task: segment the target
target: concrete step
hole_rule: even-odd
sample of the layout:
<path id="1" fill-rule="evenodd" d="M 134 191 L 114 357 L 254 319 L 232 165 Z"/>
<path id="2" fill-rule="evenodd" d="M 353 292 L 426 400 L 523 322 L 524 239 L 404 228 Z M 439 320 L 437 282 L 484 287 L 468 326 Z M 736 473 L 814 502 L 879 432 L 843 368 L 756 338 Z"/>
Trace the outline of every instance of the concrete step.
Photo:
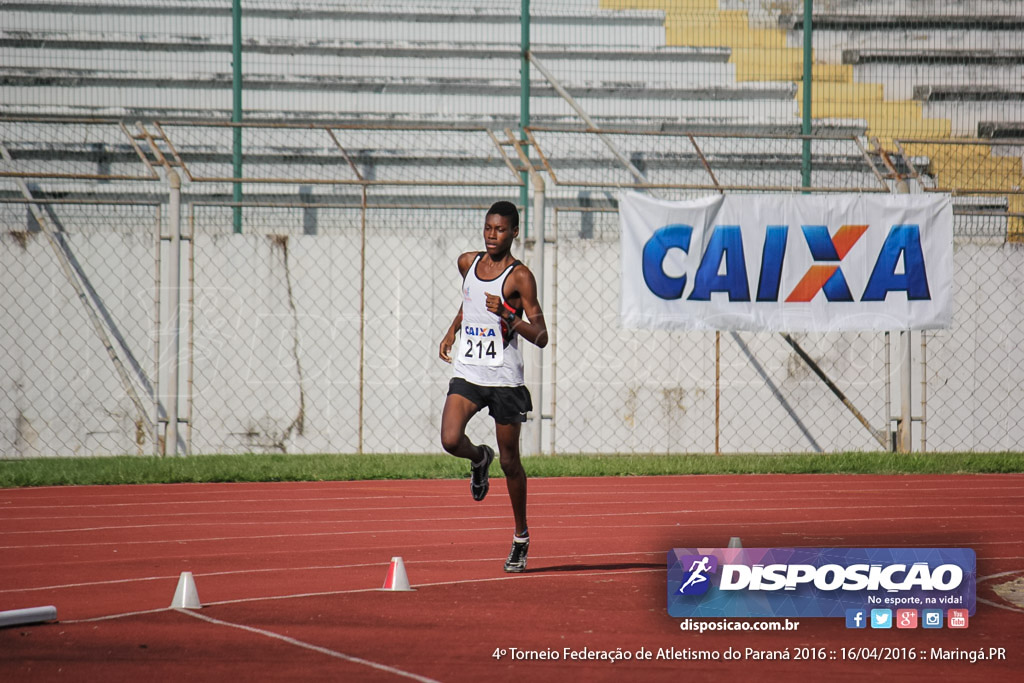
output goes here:
<path id="1" fill-rule="evenodd" d="M 851 67 L 856 81 L 882 83 L 885 87 L 885 100 L 904 100 L 913 99 L 915 88 L 948 83 L 1003 87 L 1007 85 L 1024 83 L 1024 64 L 995 64 L 973 63 L 958 65 L 938 63 L 934 64 L 869 62 Z"/>
<path id="2" fill-rule="evenodd" d="M 996 85 L 938 85 L 916 86 L 914 90 L 914 99 L 924 102 L 924 116 L 949 118 L 952 124 L 952 134 L 961 136 L 977 134 L 979 123 L 986 120 L 1024 120 L 1024 91 L 1019 84 L 1009 83 L 1003 83 Z"/>
<path id="3" fill-rule="evenodd" d="M 1020 157 L 1002 156 L 993 156 L 991 146 L 982 145 L 931 144 L 907 142 L 904 146 L 906 152 L 928 158 L 928 171 L 938 179 L 940 186 L 969 188 L 998 191 L 1018 192 L 1024 189 L 1022 182 L 1024 178 Z"/>
<path id="4" fill-rule="evenodd" d="M 913 93 L 913 99 L 923 101 L 937 102 L 942 101 L 972 102 L 1007 101 L 1024 102 L 1024 87 L 1018 84 L 1007 83 L 1000 85 L 957 84 L 915 86 Z M 1024 108 L 1020 112 L 1024 116 Z"/>
<path id="5" fill-rule="evenodd" d="M 243 88 L 248 92 L 264 90 L 298 90 L 361 93 L 428 94 L 520 95 L 519 79 L 398 76 L 306 75 L 287 75 L 268 73 L 246 73 L 243 79 Z M 228 72 L 213 72 L 189 74 L 80 69 L 24 68 L 0 68 L 0 85 L 13 88 L 50 86 L 63 88 L 98 87 L 222 90 L 232 88 L 232 74 Z M 561 83 L 575 97 L 591 97 L 660 100 L 766 100 L 791 98 L 797 89 L 793 83 L 748 83 L 732 85 L 697 87 L 675 87 L 639 82 L 569 82 Z M 556 90 L 538 77 L 532 81 L 531 94 L 544 97 L 557 96 Z"/>
<path id="6" fill-rule="evenodd" d="M 987 120 L 985 121 L 979 121 L 977 133 L 978 137 L 985 138 L 1013 138 L 1015 137 L 1024 138 L 1024 120 L 1019 120 L 991 121 Z"/>
<path id="7" fill-rule="evenodd" d="M 407 111 L 378 113 L 287 109 L 246 110 L 246 122 L 281 122 L 297 124 L 316 124 L 426 126 L 441 124 L 481 126 L 498 131 L 519 126 L 518 112 L 474 114 L 432 114 Z M 697 117 L 657 116 L 652 113 L 592 117 L 600 128 L 636 131 L 725 134 L 735 134 L 753 136 L 800 135 L 802 123 L 790 110 L 782 117 L 749 117 L 740 120 L 730 117 L 701 116 Z M 136 121 L 199 122 L 225 122 L 231 120 L 231 109 L 227 106 L 193 109 L 176 106 L 159 106 L 149 103 L 134 107 L 112 106 L 109 102 L 94 106 L 79 103 L 64 105 L 34 104 L 12 104 L 0 101 L 0 116 L 10 119 L 39 118 L 108 119 L 123 120 L 132 124 Z M 866 130 L 864 120 L 836 118 L 812 121 L 812 132 L 827 135 L 862 136 Z M 573 111 L 553 114 L 531 114 L 533 126 L 559 126 L 579 130 L 583 124 Z"/>
<path id="8" fill-rule="evenodd" d="M 822 83 L 814 83 L 812 89 L 812 101 L 818 101 L 842 103 L 870 103 L 883 101 L 883 85 L 876 83 L 851 82 L 847 83 L 824 82 Z"/>
<path id="9" fill-rule="evenodd" d="M 519 43 L 491 44 L 468 41 L 445 42 L 436 40 L 401 41 L 397 40 L 348 40 L 329 38 L 319 39 L 246 35 L 242 49 L 247 54 L 342 56 L 365 57 L 414 57 L 422 59 L 462 58 L 477 59 L 519 59 L 521 53 Z M 137 33 L 115 32 L 54 31 L 48 29 L 10 30 L 0 29 L 0 47 L 19 49 L 36 48 L 91 51 L 108 50 L 144 52 L 230 52 L 233 44 L 220 35 L 211 37 L 189 34 L 162 34 L 155 36 Z M 532 50 L 536 56 L 545 59 L 581 59 L 607 61 L 688 62 L 724 62 L 729 60 L 730 50 L 719 47 L 677 47 L 597 46 L 564 41 L 560 43 L 533 44 Z"/>
<path id="10" fill-rule="evenodd" d="M 967 25 L 969 26 L 944 28 L 938 27 L 918 31 L 909 26 L 894 27 L 890 30 L 875 29 L 856 30 L 840 29 L 832 30 L 826 27 L 813 27 L 812 46 L 819 59 L 832 63 L 842 63 L 845 54 L 851 50 L 870 51 L 881 51 L 907 48 L 909 42 L 913 49 L 925 54 L 933 52 L 945 53 L 956 52 L 1001 53 L 1021 50 L 1020 29 L 1010 28 L 1003 30 L 990 29 L 982 25 Z M 803 39 L 801 31 L 792 31 L 787 34 L 786 45 L 793 48 L 801 48 Z M 1024 26 L 1024 15 L 1014 25 Z M 913 31 L 911 43 L 907 31 Z"/>
<path id="11" fill-rule="evenodd" d="M 1022 103 L 1018 100 L 972 101 L 950 101 L 927 101 L 923 103 L 923 116 L 930 118 L 944 118 L 950 121 L 952 134 L 958 136 L 972 136 L 977 135 L 979 123 L 983 121 L 1006 121 L 1021 120 Z"/>
<path id="12" fill-rule="evenodd" d="M 932 3 L 928 11 L 894 11 L 890 5 L 886 11 L 867 11 L 843 13 L 812 12 L 812 31 L 866 31 L 873 32 L 891 30 L 906 31 L 937 30 L 975 30 L 1017 32 L 1024 29 L 1024 18 L 1011 3 L 999 6 L 994 13 L 978 13 L 962 10 L 947 3 Z M 779 26 L 787 30 L 802 31 L 804 22 L 803 13 L 780 14 Z"/>
<path id="13" fill-rule="evenodd" d="M 993 65 L 1001 65 L 1024 64 L 1024 50 L 990 48 L 983 45 L 970 50 L 938 49 L 924 50 L 920 49 L 880 48 L 853 48 L 842 51 L 842 63 L 856 65 L 881 63 L 886 64 L 919 64 L 957 66 L 972 64 Z"/>
<path id="14" fill-rule="evenodd" d="M 722 11 L 712 14 L 685 14 L 669 13 L 666 18 L 666 44 L 671 45 L 704 46 L 729 46 L 735 48 L 781 49 L 786 46 L 786 38 L 784 33 L 776 29 L 751 28 L 747 11 Z"/>
<path id="15" fill-rule="evenodd" d="M 468 5 L 361 3 L 247 3 L 243 15 L 244 36 L 284 39 L 291 38 L 354 41 L 422 41 L 425 34 L 441 42 L 460 42 L 472 35 L 472 41 L 489 45 L 518 46 L 520 38 L 520 3 Z M 4 28 L 11 31 L 49 30 L 59 32 L 86 32 L 101 36 L 112 30 L 158 38 L 163 35 L 191 35 L 213 40 L 231 40 L 231 4 L 222 2 L 194 3 L 128 1 L 123 3 L 13 2 L 4 3 Z M 568 6 L 532 9 L 531 38 L 534 45 L 561 44 L 575 40 L 586 46 L 630 46 L 655 47 L 664 45 L 664 15 L 660 12 L 577 10 Z"/>
<path id="16" fill-rule="evenodd" d="M 939 3 L 934 0 L 899 0 L 898 4 L 890 0 L 828 0 L 826 13 L 876 16 L 883 13 L 926 16 L 931 15 L 969 14 L 979 16 L 1012 14 L 1014 9 L 1018 6 L 1018 0 L 954 0 L 953 2 Z M 799 3 L 801 0 L 790 0 L 790 4 Z M 818 6 L 819 11 L 823 5 Z"/>
<path id="17" fill-rule="evenodd" d="M 248 74 L 244 80 L 246 112 L 280 111 L 282 93 L 288 93 L 289 107 L 296 112 L 365 112 L 382 116 L 402 112 L 444 119 L 518 111 L 520 92 L 518 79 L 471 79 L 322 76 L 284 76 L 273 74 Z M 8 109 L 53 102 L 89 107 L 116 107 L 124 109 L 224 109 L 231 106 L 231 77 L 229 73 L 210 73 L 183 78 L 173 73 L 162 74 L 62 69 L 1 69 L 0 80 Z M 794 114 L 794 83 L 752 83 L 720 87 L 653 87 L 641 82 L 610 82 L 606 83 L 565 83 L 567 88 L 592 116 L 701 119 L 725 117 L 738 122 L 751 121 L 751 106 L 757 107 L 758 115 L 752 122 L 776 121 Z M 535 81 L 531 111 L 539 116 L 566 116 L 573 112 L 549 85 Z"/>
<path id="18" fill-rule="evenodd" d="M 323 53 L 303 51 L 297 48 L 290 54 L 246 52 L 243 61 L 244 74 L 273 75 L 281 77 L 331 77 L 339 74 L 368 79 L 418 77 L 433 77 L 451 80 L 488 78 L 518 81 L 521 65 L 518 50 L 490 51 L 474 46 L 421 45 L 417 46 L 392 46 L 364 43 L 339 47 Z M 685 87 L 730 86 L 736 84 L 735 67 L 727 63 L 730 52 L 722 49 L 668 49 L 645 52 L 639 51 L 561 48 L 535 50 L 533 54 L 558 77 L 566 73 L 571 81 L 576 74 L 592 74 L 606 82 L 647 83 L 654 87 Z M 230 70 L 231 59 L 229 47 L 181 53 L 173 48 L 173 43 L 147 44 L 124 42 L 100 49 L 61 48 L 42 39 L 43 47 L 9 49 L 5 53 L 4 68 L 56 72 L 55 65 L 73 64 L 75 71 L 116 71 L 118 66 L 130 63 L 133 72 L 158 74 L 162 80 L 166 72 L 174 72 L 176 78 L 207 78 L 210 72 L 224 74 Z M 533 69 L 534 80 L 544 82 L 539 73 Z"/>
<path id="19" fill-rule="evenodd" d="M 732 52 L 731 60 L 736 66 L 736 80 L 741 81 L 790 81 L 803 82 L 803 50 L 787 48 L 768 50 L 757 48 L 734 48 Z M 849 83 L 853 81 L 853 68 L 847 65 L 813 63 L 812 68 L 812 79 L 814 83 L 823 82 Z"/>

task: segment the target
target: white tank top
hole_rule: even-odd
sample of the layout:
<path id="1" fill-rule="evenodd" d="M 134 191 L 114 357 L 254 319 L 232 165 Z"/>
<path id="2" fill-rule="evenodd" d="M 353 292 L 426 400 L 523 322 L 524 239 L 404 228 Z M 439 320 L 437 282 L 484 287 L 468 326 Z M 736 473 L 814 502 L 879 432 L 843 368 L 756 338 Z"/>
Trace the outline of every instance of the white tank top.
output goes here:
<path id="1" fill-rule="evenodd" d="M 523 361 L 519 335 L 514 332 L 505 335 L 502 321 L 486 308 L 486 294 L 499 295 L 504 302 L 503 289 L 506 279 L 520 261 L 515 261 L 493 280 L 481 280 L 476 273 L 476 267 L 484 254 L 480 253 L 475 257 L 465 277 L 462 289 L 463 299 L 461 331 L 454 350 L 454 375 L 481 386 L 524 386 Z"/>

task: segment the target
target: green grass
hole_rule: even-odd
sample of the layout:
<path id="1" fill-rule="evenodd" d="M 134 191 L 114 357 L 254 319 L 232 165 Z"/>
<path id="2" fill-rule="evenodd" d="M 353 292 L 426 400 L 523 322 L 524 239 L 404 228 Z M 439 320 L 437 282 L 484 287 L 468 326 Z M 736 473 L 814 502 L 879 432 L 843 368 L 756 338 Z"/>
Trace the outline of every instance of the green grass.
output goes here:
<path id="1" fill-rule="evenodd" d="M 196 456 L 185 458 L 158 458 L 137 456 L 0 460 L 0 487 L 207 482 L 298 481 L 400 479 L 453 479 L 469 477 L 467 462 L 445 455 L 247 455 Z M 927 474 L 1024 472 L 1024 453 L 955 453 L 933 454 L 843 453 L 837 454 L 741 455 L 624 455 L 620 456 L 596 455 L 537 456 L 523 459 L 529 477 L 742 474 L 809 474 L 826 473 L 849 474 Z M 491 474 L 500 477 L 500 469 L 495 462 Z"/>

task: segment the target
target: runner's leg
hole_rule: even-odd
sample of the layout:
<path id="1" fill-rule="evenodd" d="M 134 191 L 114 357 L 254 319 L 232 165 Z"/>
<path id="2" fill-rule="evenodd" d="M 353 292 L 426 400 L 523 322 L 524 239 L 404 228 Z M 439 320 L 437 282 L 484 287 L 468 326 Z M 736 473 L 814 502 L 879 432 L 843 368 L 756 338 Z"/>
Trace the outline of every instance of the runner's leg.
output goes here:
<path id="1" fill-rule="evenodd" d="M 441 428 L 441 442 L 445 451 L 457 457 L 468 459 L 475 463 L 480 462 L 484 456 L 479 447 L 473 444 L 464 433 L 470 419 L 481 409 L 466 397 L 456 394 L 449 394 L 446 399 L 442 413 Z"/>
<path id="2" fill-rule="evenodd" d="M 521 463 L 519 446 L 521 423 L 495 424 L 495 431 L 497 443 L 499 450 L 500 464 L 505 476 L 507 486 L 515 522 L 515 534 L 521 535 L 527 532 L 527 516 L 526 512 L 527 492 L 527 477 Z"/>

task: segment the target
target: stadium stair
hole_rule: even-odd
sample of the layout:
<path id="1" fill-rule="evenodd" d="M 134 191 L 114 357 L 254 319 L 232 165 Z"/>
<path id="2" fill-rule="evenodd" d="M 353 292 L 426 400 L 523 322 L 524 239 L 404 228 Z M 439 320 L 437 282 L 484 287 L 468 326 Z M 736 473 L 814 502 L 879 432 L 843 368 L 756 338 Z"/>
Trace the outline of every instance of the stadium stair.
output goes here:
<path id="1" fill-rule="evenodd" d="M 732 51 L 730 62 L 736 65 L 737 81 L 789 81 L 800 84 L 803 77 L 802 48 L 788 46 L 787 30 L 802 31 L 802 16 L 779 16 L 775 27 L 763 21 L 754 21 L 749 10 L 725 8 L 720 0 L 601 0 L 602 9 L 660 9 L 666 13 L 666 44 L 671 46 L 726 47 Z M 924 102 L 942 90 L 920 89 L 913 100 L 885 100 L 885 84 L 854 81 L 854 64 L 826 64 L 815 57 L 812 72 L 815 84 L 812 101 L 812 119 L 863 119 L 866 123 L 866 133 L 880 149 L 892 153 L 899 138 L 953 140 L 950 119 L 925 117 Z M 1005 196 L 1009 214 L 1024 211 L 1024 174 L 1020 158 L 994 156 L 992 146 L 914 143 L 904 146 L 909 155 L 929 159 L 927 171 L 934 176 L 938 188 L 1017 192 Z M 1006 235 L 1009 241 L 1024 241 L 1024 218 L 1009 216 Z M 989 61 L 996 64 L 1015 63 L 1019 52 L 996 45 Z M 844 19 L 853 30 L 862 22 L 878 24 L 869 14 Z M 928 25 L 943 25 L 944 15 L 932 13 L 918 19 Z M 1014 29 L 1013 21 L 1000 16 L 992 27 Z M 960 28 L 970 24 L 970 18 L 961 16 L 950 20 Z M 887 23 L 914 21 L 914 16 L 887 19 Z M 796 94 L 800 116 L 803 114 L 802 92 Z M 1003 99 L 1020 99 L 1019 93 L 1002 94 Z M 850 51 L 843 56 L 857 62 L 857 53 Z M 1002 97 L 982 88 L 988 98 Z M 816 28 L 820 18 L 815 15 Z"/>
<path id="2" fill-rule="evenodd" d="M 414 12 L 313 2 L 300 12 L 263 2 L 247 9 L 245 120 L 251 122 L 386 124 L 471 124 L 499 130 L 518 124 L 519 77 L 518 14 L 507 7 L 424 6 Z M 8 96 L 0 105 L 0 115 L 114 117 L 127 121 L 224 121 L 230 117 L 230 34 L 225 32 L 226 6 L 203 4 L 198 18 L 186 7 L 164 0 L 129 0 L 117 5 L 44 0 L 6 4 L 0 47 L 10 57 L 0 68 L 0 82 Z M 594 7 L 583 13 L 553 3 L 533 17 L 534 52 L 603 128 L 741 135 L 737 138 L 708 144 L 708 158 L 722 175 L 738 184 L 799 184 L 799 150 L 766 154 L 757 136 L 798 131 L 792 80 L 737 79 L 729 48 L 674 48 L 664 44 L 664 12 L 603 12 Z M 48 140 L 53 131 L 19 123 L 16 127 L 25 141 L 11 144 L 18 165 L 30 162 L 43 169 L 70 163 L 81 172 L 132 170 L 137 161 L 123 140 L 96 140 L 80 146 L 55 140 L 35 146 L 32 141 Z M 357 144 L 359 166 L 411 178 L 431 177 L 430 168 L 466 168 L 464 158 L 443 149 L 396 148 L 382 137 Z M 263 146 L 246 135 L 246 173 L 274 177 L 316 174 L 324 167 L 319 153 L 290 142 Z M 691 170 L 695 183 L 706 182 L 706 174 L 690 150 L 649 149 L 634 139 L 636 162 L 670 183 Z M 535 125 L 580 125 L 579 119 L 535 70 L 531 118 Z M 212 170 L 202 175 L 230 176 L 230 150 L 222 140 L 183 142 L 190 159 L 198 153 Z M 566 150 L 558 159 L 563 169 L 590 179 L 610 162 L 598 153 Z M 822 162 L 842 174 L 857 162 L 839 154 Z M 853 121 L 826 127 L 847 136 L 863 132 Z M 874 184 L 852 173 L 851 185 Z M 69 180 L 60 190 L 83 190 Z M 279 189 L 260 184 L 260 193 Z M 287 166 L 274 157 L 288 155 Z M 749 116 L 752 103 L 759 116 Z M 120 191 L 111 183 L 104 191 Z"/>

